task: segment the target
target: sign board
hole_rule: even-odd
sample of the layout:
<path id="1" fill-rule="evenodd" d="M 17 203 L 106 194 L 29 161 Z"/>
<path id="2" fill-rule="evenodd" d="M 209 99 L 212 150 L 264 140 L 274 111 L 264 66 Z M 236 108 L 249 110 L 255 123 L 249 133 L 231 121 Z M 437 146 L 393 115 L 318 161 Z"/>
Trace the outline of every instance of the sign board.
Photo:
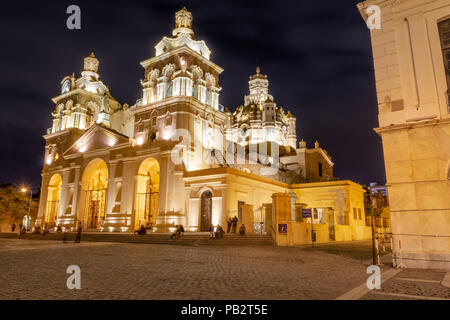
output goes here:
<path id="1" fill-rule="evenodd" d="M 287 234 L 287 224 L 279 224 L 278 227 L 278 232 L 281 234 Z"/>
<path id="2" fill-rule="evenodd" d="M 305 218 L 311 218 L 312 214 L 312 209 L 308 209 L 302 208 L 302 217 Z"/>

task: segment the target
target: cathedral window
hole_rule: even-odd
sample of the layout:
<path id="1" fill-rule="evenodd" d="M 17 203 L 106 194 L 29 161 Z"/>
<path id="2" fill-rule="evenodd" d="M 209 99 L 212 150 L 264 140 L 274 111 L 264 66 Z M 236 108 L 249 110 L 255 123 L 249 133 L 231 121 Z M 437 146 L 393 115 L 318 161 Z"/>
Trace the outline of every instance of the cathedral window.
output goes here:
<path id="1" fill-rule="evenodd" d="M 172 124 L 172 117 L 169 113 L 166 117 L 165 122 L 165 126 L 171 126 Z"/>
<path id="2" fill-rule="evenodd" d="M 193 85 L 193 89 L 191 90 L 193 90 L 192 95 L 194 98 L 198 99 L 198 85 L 196 81 Z"/>
<path id="3" fill-rule="evenodd" d="M 172 95 L 173 87 L 173 83 L 171 79 L 170 78 L 167 82 L 166 98 L 167 97 L 173 96 Z"/>
<path id="4" fill-rule="evenodd" d="M 450 18 L 445 20 L 438 23 L 439 34 L 440 38 L 443 55 L 445 71 L 446 75 L 447 87 L 447 98 L 448 112 L 450 112 Z"/>
<path id="5" fill-rule="evenodd" d="M 322 164 L 320 161 L 318 164 L 318 171 L 319 177 L 322 177 L 323 175 L 323 171 Z"/>

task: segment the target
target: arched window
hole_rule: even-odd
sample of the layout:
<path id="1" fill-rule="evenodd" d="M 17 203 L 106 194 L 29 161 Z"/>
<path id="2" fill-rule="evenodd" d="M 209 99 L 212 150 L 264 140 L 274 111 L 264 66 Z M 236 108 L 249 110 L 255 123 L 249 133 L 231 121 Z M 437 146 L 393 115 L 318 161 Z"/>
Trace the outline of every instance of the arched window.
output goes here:
<path id="1" fill-rule="evenodd" d="M 173 82 L 170 78 L 167 82 L 167 86 L 166 97 L 168 97 L 172 96 L 173 86 Z"/>
<path id="2" fill-rule="evenodd" d="M 192 91 L 193 90 L 192 96 L 197 99 L 199 98 L 198 95 L 198 86 L 197 82 L 194 82 L 193 87 Z"/>

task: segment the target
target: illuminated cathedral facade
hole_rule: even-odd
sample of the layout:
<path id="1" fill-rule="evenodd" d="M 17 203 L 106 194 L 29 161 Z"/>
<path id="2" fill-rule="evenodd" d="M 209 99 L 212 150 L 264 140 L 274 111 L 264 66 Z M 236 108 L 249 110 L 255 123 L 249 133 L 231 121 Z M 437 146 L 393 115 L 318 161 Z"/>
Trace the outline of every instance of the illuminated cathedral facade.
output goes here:
<path id="1" fill-rule="evenodd" d="M 242 219 L 243 208 L 255 211 L 255 229 L 262 222 L 271 219 L 273 195 L 283 193 L 292 195 L 292 208 L 302 201 L 301 189 L 314 188 L 324 193 L 316 199 L 312 197 L 309 205 L 319 208 L 316 219 L 321 220 L 320 213 L 335 224 L 351 212 L 350 194 L 357 190 L 358 206 L 362 207 L 362 188 L 354 183 L 333 181 L 333 163 L 331 157 L 316 142 L 313 148 L 308 148 L 305 141 L 297 141 L 296 118 L 276 103 L 269 91 L 269 80 L 258 68 L 249 80 L 249 92 L 244 99 L 244 103 L 232 112 L 220 104 L 220 75 L 223 69 L 211 61 L 211 52 L 204 41 L 195 40 L 192 28 L 192 15 L 184 8 L 175 14 L 175 28 L 170 37 L 164 37 L 155 47 L 155 55 L 140 63 L 144 69 L 142 84 L 142 97 L 132 106 L 117 102 L 99 76 L 99 61 L 93 53 L 84 59 L 84 67 L 79 79 L 73 74 L 62 79 L 60 95 L 52 99 L 55 104 L 52 126 L 44 137 L 46 142 L 39 211 L 36 224 L 76 228 L 80 223 L 85 230 L 120 232 L 132 232 L 141 225 L 153 224 L 156 231 L 166 231 L 181 223 L 187 231 L 207 231 L 210 225 L 225 225 L 227 218 L 237 216 Z M 296 220 L 294 208 L 291 219 Z"/>

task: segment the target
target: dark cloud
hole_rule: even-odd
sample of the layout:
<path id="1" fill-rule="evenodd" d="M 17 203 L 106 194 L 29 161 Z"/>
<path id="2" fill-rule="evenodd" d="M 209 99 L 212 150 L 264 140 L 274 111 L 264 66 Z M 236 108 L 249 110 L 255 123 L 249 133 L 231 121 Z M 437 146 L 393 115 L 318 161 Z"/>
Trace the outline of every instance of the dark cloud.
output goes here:
<path id="1" fill-rule="evenodd" d="M 377 124 L 377 108 L 369 33 L 356 7 L 357 1 L 175 1 L 49 1 L 35 2 L 3 1 L 0 11 L 0 30 L 2 73 L 0 80 L 2 149 L 4 153 L 0 161 L 0 181 L 30 181 L 38 188 L 43 154 L 43 135 L 51 124 L 51 113 L 54 107 L 50 99 L 58 94 L 61 78 L 74 72 L 79 76 L 83 60 L 93 49 L 100 60 L 100 76 L 119 102 L 133 104 L 142 94 L 139 81 L 144 75 L 139 62 L 153 56 L 155 44 L 165 35 L 170 35 L 174 25 L 174 13 L 185 4 L 194 16 L 193 26 L 196 38 L 205 40 L 212 52 L 211 59 L 225 69 L 221 79 L 221 103 L 233 109 L 243 103 L 243 97 L 248 91 L 248 76 L 254 73 L 257 63 L 270 78 L 270 90 L 278 104 L 292 111 L 297 116 L 298 136 L 307 140 L 311 147 L 316 139 L 331 154 L 336 165 L 336 175 L 363 183 L 375 180 L 384 182 L 384 170 L 380 139 L 372 130 Z M 72 4 L 80 5 L 82 12 L 82 31 L 71 31 L 66 28 L 66 8 Z"/>

